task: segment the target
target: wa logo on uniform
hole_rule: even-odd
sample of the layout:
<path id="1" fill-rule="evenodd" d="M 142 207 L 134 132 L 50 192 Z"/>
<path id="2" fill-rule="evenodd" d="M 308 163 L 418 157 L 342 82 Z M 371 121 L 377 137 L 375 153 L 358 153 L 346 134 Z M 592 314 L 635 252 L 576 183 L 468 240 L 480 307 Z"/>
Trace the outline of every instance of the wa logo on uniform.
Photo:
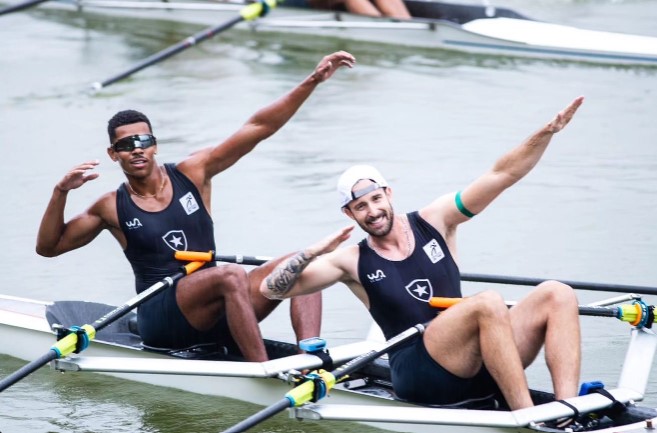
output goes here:
<path id="1" fill-rule="evenodd" d="M 168 247 L 175 251 L 187 251 L 187 240 L 185 235 L 182 230 L 172 230 L 165 234 L 162 238 Z"/>
<path id="2" fill-rule="evenodd" d="M 198 210 L 200 207 L 194 196 L 190 191 L 179 199 L 179 201 L 181 204 L 187 215 L 190 215 Z"/>
<path id="3" fill-rule="evenodd" d="M 428 303 L 430 298 L 433 297 L 433 291 L 431 283 L 428 279 L 416 279 L 411 282 L 407 285 L 405 287 L 408 293 L 414 298 L 420 301 Z"/>
<path id="4" fill-rule="evenodd" d="M 367 275 L 368 278 L 371 283 L 380 281 L 386 277 L 386 276 L 382 270 L 378 269 L 377 268 L 376 272 Z"/>
<path id="5" fill-rule="evenodd" d="M 129 230 L 136 229 L 143 226 L 139 219 L 137 218 L 135 218 L 131 221 L 125 221 L 125 223 Z"/>

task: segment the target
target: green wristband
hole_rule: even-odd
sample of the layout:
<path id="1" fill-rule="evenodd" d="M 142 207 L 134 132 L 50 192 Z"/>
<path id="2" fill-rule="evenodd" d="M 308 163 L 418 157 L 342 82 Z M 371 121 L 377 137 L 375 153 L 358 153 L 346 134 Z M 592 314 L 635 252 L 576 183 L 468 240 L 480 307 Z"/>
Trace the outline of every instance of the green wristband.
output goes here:
<path id="1" fill-rule="evenodd" d="M 461 191 L 457 191 L 455 198 L 455 202 L 458 209 L 462 214 L 470 218 L 474 217 L 476 215 L 475 214 L 468 210 L 464 205 L 461 198 Z"/>

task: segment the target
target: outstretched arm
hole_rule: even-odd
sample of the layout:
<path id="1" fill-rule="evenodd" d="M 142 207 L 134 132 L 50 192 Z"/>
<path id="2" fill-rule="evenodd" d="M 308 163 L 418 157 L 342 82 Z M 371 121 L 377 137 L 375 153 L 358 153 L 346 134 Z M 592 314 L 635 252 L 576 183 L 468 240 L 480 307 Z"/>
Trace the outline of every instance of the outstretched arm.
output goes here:
<path id="1" fill-rule="evenodd" d="M 355 58 L 347 52 L 341 51 L 326 56 L 319 62 L 314 71 L 297 86 L 288 93 L 271 104 L 259 110 L 236 132 L 226 140 L 217 146 L 194 154 L 179 164 L 179 168 L 194 180 L 198 185 L 207 182 L 214 176 L 231 166 L 243 156 L 251 151 L 258 143 L 272 135 L 285 125 L 301 106 L 320 83 L 328 79 L 341 67 L 345 66 L 351 68 L 355 63 Z"/>
<path id="2" fill-rule="evenodd" d="M 53 257 L 87 244 L 97 236 L 104 227 L 103 220 L 94 212 L 95 206 L 99 206 L 100 201 L 83 213 L 71 219 L 68 223 L 64 223 L 64 213 L 68 192 L 81 186 L 87 182 L 98 177 L 99 173 L 86 173 L 97 165 L 99 161 L 91 161 L 79 165 L 70 170 L 56 186 L 42 218 L 37 237 L 36 251 L 40 256 Z"/>
<path id="3" fill-rule="evenodd" d="M 498 196 L 505 190 L 527 175 L 538 162 L 549 144 L 554 134 L 562 130 L 570 121 L 585 98 L 579 96 L 550 121 L 528 138 L 520 145 L 498 159 L 490 171 L 478 178 L 461 192 L 460 200 L 456 200 L 456 193 L 449 193 L 439 198 L 420 211 L 422 216 L 444 233 L 458 224 L 468 220 L 473 215 L 481 212 Z"/>
<path id="4" fill-rule="evenodd" d="M 282 262 L 271 274 L 262 281 L 260 288 L 261 293 L 266 297 L 272 299 L 281 299 L 316 292 L 344 279 L 348 275 L 341 263 L 346 256 L 342 250 L 335 251 L 340 244 L 349 238 L 354 226 L 349 226 L 342 229 Z"/>

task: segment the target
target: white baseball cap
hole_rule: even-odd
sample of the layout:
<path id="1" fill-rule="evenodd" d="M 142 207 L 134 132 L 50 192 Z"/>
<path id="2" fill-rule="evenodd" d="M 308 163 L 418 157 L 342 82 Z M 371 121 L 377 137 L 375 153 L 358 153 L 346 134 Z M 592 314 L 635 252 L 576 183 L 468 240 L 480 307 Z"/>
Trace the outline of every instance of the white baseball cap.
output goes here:
<path id="1" fill-rule="evenodd" d="M 344 207 L 352 201 L 378 188 L 387 187 L 388 185 L 385 179 L 377 169 L 368 165 L 355 165 L 346 170 L 340 177 L 338 181 L 337 188 L 341 207 Z M 374 184 L 373 187 L 366 188 L 356 194 L 352 190 L 353 186 L 359 181 L 365 179 L 371 180 Z"/>

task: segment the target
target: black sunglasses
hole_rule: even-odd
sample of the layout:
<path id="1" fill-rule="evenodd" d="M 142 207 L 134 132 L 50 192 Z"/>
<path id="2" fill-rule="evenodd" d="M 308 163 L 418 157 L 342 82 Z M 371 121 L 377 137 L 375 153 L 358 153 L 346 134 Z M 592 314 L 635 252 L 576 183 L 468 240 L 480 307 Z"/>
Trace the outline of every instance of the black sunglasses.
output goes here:
<path id="1" fill-rule="evenodd" d="M 125 137 L 113 143 L 112 148 L 117 152 L 123 152 L 121 151 L 132 152 L 136 148 L 146 149 L 147 148 L 157 144 L 156 139 L 153 135 L 149 134 L 143 135 L 136 135 Z"/>

